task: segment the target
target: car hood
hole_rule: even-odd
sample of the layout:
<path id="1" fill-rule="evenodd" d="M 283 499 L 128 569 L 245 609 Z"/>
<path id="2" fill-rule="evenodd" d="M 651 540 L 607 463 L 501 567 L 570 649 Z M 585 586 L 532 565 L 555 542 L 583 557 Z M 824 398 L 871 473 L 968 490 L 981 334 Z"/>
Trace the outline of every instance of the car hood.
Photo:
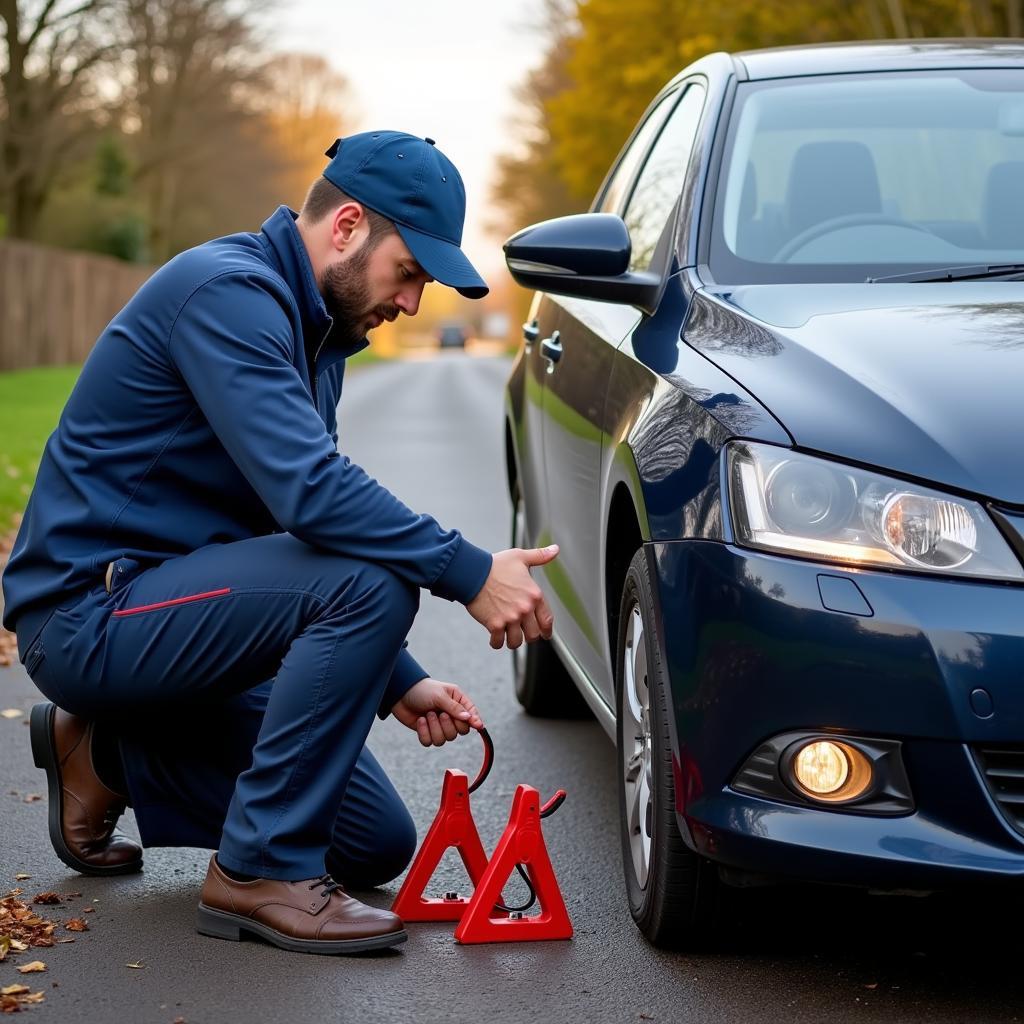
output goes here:
<path id="1" fill-rule="evenodd" d="M 987 282 L 943 284 L 758 285 L 698 292 L 685 330 L 685 340 L 754 394 L 786 427 L 796 445 L 1012 504 L 1024 505 L 1024 282 Z"/>

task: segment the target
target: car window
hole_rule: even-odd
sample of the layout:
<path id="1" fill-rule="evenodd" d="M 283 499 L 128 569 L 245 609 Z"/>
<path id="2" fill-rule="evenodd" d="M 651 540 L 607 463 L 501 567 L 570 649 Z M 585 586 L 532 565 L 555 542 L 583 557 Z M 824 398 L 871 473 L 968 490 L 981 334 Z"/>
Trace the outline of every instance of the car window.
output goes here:
<path id="1" fill-rule="evenodd" d="M 664 96 L 650 113 L 620 161 L 606 189 L 597 211 L 620 214 L 624 200 L 637 169 L 647 152 L 653 140 L 679 95 L 678 90 Z"/>
<path id="2" fill-rule="evenodd" d="M 1011 68 L 835 75 L 740 84 L 727 140 L 712 237 L 711 271 L 718 281 L 855 281 L 935 267 L 1006 264 L 1024 261 L 1024 70 Z"/>
<path id="3" fill-rule="evenodd" d="M 689 86 L 668 118 L 650 152 L 637 181 L 623 216 L 632 241 L 632 252 L 629 271 L 643 271 L 649 269 L 655 250 L 668 218 L 681 191 L 704 103 L 705 89 L 695 82 Z"/>

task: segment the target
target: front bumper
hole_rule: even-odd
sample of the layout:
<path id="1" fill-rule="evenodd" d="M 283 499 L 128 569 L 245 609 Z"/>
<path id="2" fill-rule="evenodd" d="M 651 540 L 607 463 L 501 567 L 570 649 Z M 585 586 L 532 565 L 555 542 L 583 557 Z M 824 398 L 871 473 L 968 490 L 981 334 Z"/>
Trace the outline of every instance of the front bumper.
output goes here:
<path id="1" fill-rule="evenodd" d="M 714 860 L 750 872 L 874 887 L 935 888 L 971 881 L 1024 878 L 1024 837 L 1014 828 L 987 784 L 973 752 L 980 747 L 1024 745 L 1024 587 L 845 569 L 743 550 L 717 542 L 682 541 L 650 545 L 658 585 L 660 628 L 671 689 L 677 811 L 681 831 L 695 849 Z M 737 792 L 730 785 L 743 762 L 766 739 L 795 728 L 899 740 L 914 799 L 913 813 L 887 818 L 766 799 Z M 854 580 L 867 605 L 850 602 L 861 614 L 830 610 L 824 603 L 833 591 L 819 576 Z"/>

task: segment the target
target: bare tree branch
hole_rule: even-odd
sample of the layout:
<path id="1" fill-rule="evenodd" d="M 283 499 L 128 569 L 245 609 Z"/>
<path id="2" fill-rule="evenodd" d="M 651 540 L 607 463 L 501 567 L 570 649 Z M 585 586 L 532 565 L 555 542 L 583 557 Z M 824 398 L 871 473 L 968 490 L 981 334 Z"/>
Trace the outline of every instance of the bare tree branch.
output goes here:
<path id="1" fill-rule="evenodd" d="M 88 82 L 124 39 L 110 39 L 110 17 L 118 0 L 84 0 L 80 3 L 62 4 L 61 0 L 0 0 L 0 17 L 6 28 L 5 70 L 0 75 L 3 102 L 0 177 L 5 186 L 2 198 L 7 230 L 13 237 L 31 237 L 55 176 L 48 168 L 55 160 L 56 147 L 67 144 L 66 114 L 75 110 L 85 129 L 92 127 Z M 23 28 L 31 27 L 23 39 Z"/>
<path id="2" fill-rule="evenodd" d="M 48 26 L 48 18 L 51 12 L 56 5 L 57 0 L 47 0 L 37 19 L 34 27 L 30 33 L 28 38 L 25 42 L 26 49 L 30 51 L 40 35 Z"/>
<path id="3" fill-rule="evenodd" d="M 205 173 L 213 173 L 230 158 L 233 146 L 254 146 L 250 138 L 242 139 L 255 115 L 247 107 L 244 87 L 253 82 L 261 60 L 252 22 L 253 4 L 240 5 L 231 0 L 123 0 L 126 20 L 135 42 L 126 58 L 127 72 L 125 115 L 140 126 L 133 138 L 134 180 L 144 202 L 149 225 L 151 254 L 158 259 L 170 254 L 174 229 L 184 203 L 197 203 L 193 180 Z M 218 193 L 225 202 L 232 187 L 221 185 Z"/>

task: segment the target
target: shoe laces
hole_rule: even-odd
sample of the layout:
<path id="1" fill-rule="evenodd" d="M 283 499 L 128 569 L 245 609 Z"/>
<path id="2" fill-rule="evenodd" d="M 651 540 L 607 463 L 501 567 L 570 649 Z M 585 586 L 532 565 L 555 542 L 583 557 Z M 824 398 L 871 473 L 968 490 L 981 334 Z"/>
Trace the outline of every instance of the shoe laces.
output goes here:
<path id="1" fill-rule="evenodd" d="M 318 885 L 324 886 L 320 896 L 327 897 L 333 892 L 342 890 L 342 886 L 340 882 L 335 881 L 329 873 L 327 873 L 319 879 L 313 881 L 308 887 L 310 891 L 314 890 Z"/>

